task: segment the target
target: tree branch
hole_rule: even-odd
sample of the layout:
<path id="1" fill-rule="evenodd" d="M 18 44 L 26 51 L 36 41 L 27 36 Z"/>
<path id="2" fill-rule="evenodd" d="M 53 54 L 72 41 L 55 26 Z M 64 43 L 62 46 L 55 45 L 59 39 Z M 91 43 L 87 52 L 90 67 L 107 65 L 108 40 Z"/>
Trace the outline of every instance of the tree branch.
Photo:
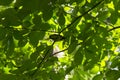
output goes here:
<path id="1" fill-rule="evenodd" d="M 53 56 L 61 52 L 63 52 L 67 50 L 68 50 L 69 47 L 65 49 L 57 52 L 51 55 Z M 108 30 L 108 32 L 109 32 L 116 29 L 120 28 L 120 26 L 116 26 L 118 27 L 113 27 L 113 28 Z M 82 43 L 77 44 L 80 45 Z"/>
<path id="2" fill-rule="evenodd" d="M 51 49 L 52 48 L 48 49 L 41 61 L 39 62 L 36 70 L 34 70 L 34 72 L 30 75 L 32 76 L 36 75 L 35 74 L 42 65 L 42 64 L 46 59 L 47 61 L 47 58 L 48 54 Z M 53 46 L 55 42 L 53 42 L 51 46 Z"/>
<path id="3" fill-rule="evenodd" d="M 63 28 L 59 33 L 59 34 L 68 28 L 72 26 L 71 25 L 75 23 L 76 21 L 82 17 L 95 8 L 105 0 L 102 0 L 96 4 L 91 8 L 85 12 L 81 15 L 76 18 L 76 19 L 71 22 L 72 23 L 66 26 L 68 27 Z"/>
<path id="4" fill-rule="evenodd" d="M 67 47 L 66 49 L 56 52 L 53 54 L 51 55 L 53 56 L 61 52 L 63 52 L 69 49 Z"/>
<path id="5" fill-rule="evenodd" d="M 118 27 L 113 27 L 113 28 L 108 30 L 108 32 L 109 32 L 116 29 L 120 28 L 120 26 L 116 26 Z"/>
<path id="6" fill-rule="evenodd" d="M 67 48 L 60 51 L 56 52 L 53 54 L 51 55 L 53 56 L 61 52 L 63 52 L 67 50 L 68 50 L 69 47 L 67 47 Z M 77 44 L 77 46 L 82 44 L 84 42 L 81 42 Z M 73 43 L 72 42 L 72 44 L 73 44 Z"/>

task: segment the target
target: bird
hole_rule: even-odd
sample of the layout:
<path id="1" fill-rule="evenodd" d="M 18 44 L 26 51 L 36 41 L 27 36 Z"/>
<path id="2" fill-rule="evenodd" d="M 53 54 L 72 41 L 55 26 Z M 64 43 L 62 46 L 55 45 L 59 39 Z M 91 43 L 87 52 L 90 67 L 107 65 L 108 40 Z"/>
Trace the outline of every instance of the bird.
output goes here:
<path id="1" fill-rule="evenodd" d="M 60 41 L 65 39 L 65 37 L 59 34 L 53 34 L 49 36 L 49 38 L 56 42 L 56 41 Z"/>

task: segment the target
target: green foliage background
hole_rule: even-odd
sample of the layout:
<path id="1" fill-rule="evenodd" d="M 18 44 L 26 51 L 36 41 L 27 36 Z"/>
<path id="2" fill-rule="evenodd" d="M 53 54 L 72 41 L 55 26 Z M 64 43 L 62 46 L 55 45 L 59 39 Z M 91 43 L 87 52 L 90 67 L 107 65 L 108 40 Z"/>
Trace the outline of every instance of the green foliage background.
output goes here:
<path id="1" fill-rule="evenodd" d="M 120 0 L 0 0 L 0 80 L 117 80 L 120 76 L 120 8 L 119 3 L 120 5 Z M 52 39 L 56 40 L 54 41 L 49 39 L 49 36 L 55 34 L 59 35 Z M 56 46 L 61 49 L 53 54 L 52 53 Z M 59 56 L 55 57 L 55 53 L 64 56 L 60 58 Z M 62 36 L 66 39 L 59 40 Z M 62 53 L 64 52 L 64 55 L 60 54 Z"/>

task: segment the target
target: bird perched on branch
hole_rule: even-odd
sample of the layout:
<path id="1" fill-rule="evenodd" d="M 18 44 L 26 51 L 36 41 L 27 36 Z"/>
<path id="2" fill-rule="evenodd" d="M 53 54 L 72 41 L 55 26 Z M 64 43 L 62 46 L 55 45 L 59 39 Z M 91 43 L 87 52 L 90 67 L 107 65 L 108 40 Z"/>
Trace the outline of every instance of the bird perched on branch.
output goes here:
<path id="1" fill-rule="evenodd" d="M 66 38 L 59 34 L 53 34 L 49 36 L 49 38 L 55 41 L 56 43 L 56 41 L 60 41 L 65 39 Z"/>

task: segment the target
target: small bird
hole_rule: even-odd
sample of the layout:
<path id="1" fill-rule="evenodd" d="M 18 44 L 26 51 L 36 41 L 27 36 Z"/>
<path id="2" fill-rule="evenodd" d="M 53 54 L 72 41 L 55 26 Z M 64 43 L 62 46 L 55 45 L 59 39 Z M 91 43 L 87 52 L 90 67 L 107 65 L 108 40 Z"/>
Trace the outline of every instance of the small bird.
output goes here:
<path id="1" fill-rule="evenodd" d="M 65 39 L 66 38 L 59 34 L 53 34 L 49 36 L 49 38 L 55 41 L 56 43 L 56 41 L 60 41 Z"/>

